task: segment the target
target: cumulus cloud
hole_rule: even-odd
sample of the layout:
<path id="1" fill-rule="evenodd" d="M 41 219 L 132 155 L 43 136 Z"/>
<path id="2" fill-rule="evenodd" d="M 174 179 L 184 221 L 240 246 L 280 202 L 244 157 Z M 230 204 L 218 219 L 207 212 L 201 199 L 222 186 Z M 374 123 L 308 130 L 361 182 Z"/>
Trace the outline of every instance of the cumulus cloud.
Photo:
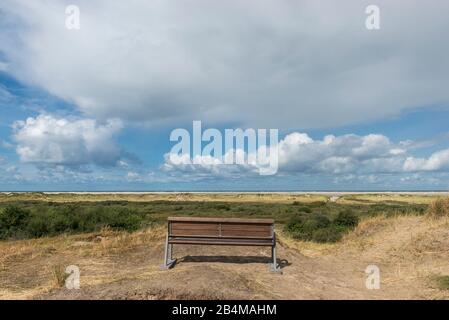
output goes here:
<path id="1" fill-rule="evenodd" d="M 365 9 L 372 1 L 281 1 L 277 0 L 181 1 L 97 1 L 79 0 L 70 2 L 79 6 L 81 14 L 81 30 L 66 30 L 64 25 L 66 1 L 3 0 L 0 5 L 0 46 L 8 65 L 7 71 L 25 83 L 38 86 L 59 97 L 74 103 L 89 116 L 98 119 L 114 117 L 135 121 L 170 122 L 197 119 L 220 122 L 231 121 L 254 127 L 290 128 L 331 127 L 394 115 L 409 107 L 448 104 L 449 92 L 446 87 L 449 75 L 449 43 L 441 41 L 449 29 L 448 2 L 411 0 L 406 3 L 384 0 L 375 1 L 381 10 L 381 30 L 369 32 L 365 27 Z"/>
<path id="2" fill-rule="evenodd" d="M 392 143 L 387 136 L 376 134 L 371 134 L 364 136 L 349 134 L 336 137 L 332 135 L 325 136 L 322 140 L 313 140 L 307 134 L 301 133 L 291 133 L 279 142 L 279 165 L 284 171 L 340 173 L 361 171 L 370 172 L 388 172 L 400 170 L 401 161 L 406 150 L 399 145 Z"/>
<path id="3" fill-rule="evenodd" d="M 414 148 L 413 143 L 405 142 L 393 143 L 388 137 L 378 134 L 371 134 L 363 136 L 352 134 L 338 136 L 330 135 L 326 136 L 321 140 L 315 140 L 305 133 L 294 132 L 285 136 L 278 144 L 279 173 L 283 175 L 290 174 L 317 174 L 336 175 L 340 176 L 339 180 L 352 179 L 360 177 L 369 182 L 374 182 L 377 174 L 400 174 L 408 172 L 435 171 L 449 171 L 449 149 L 439 151 L 426 158 L 413 157 L 410 153 Z M 250 161 L 245 164 L 226 164 L 223 159 L 215 158 L 209 155 L 196 156 L 192 158 L 187 154 L 173 154 L 167 153 L 162 167 L 163 171 L 173 174 L 210 177 L 224 177 L 257 175 L 260 165 L 255 161 Z M 242 149 L 234 152 L 243 160 L 249 158 Z M 230 150 L 224 157 L 235 151 Z"/>
<path id="4" fill-rule="evenodd" d="M 259 172 L 259 166 L 255 161 L 243 164 L 226 164 L 225 159 L 229 157 L 239 157 L 242 159 L 247 156 L 243 150 L 238 149 L 236 150 L 231 150 L 225 154 L 223 158 L 221 159 L 208 155 L 198 155 L 192 158 L 187 154 L 176 154 L 168 153 L 164 155 L 165 162 L 161 167 L 162 172 L 166 173 L 172 176 L 193 176 L 197 178 L 204 178 L 204 179 L 221 177 L 224 178 L 238 177 L 252 175 L 257 175 Z"/>
<path id="5" fill-rule="evenodd" d="M 408 157 L 404 163 L 403 167 L 405 171 L 440 171 L 449 169 L 449 149 L 445 149 L 434 153 L 428 158 L 422 158 Z"/>
<path id="6" fill-rule="evenodd" d="M 100 124 L 96 121 L 91 119 L 69 119 L 57 117 L 50 115 L 40 115 L 34 118 L 32 116 L 24 121 L 16 121 L 13 125 L 13 139 L 17 143 L 16 151 L 22 162 L 29 163 L 58 165 L 69 166 L 80 166 L 90 164 L 105 166 L 115 165 L 121 158 L 121 150 L 114 141 L 114 135 L 119 132 L 122 127 L 121 121 L 117 120 L 109 120 L 104 124 Z"/>

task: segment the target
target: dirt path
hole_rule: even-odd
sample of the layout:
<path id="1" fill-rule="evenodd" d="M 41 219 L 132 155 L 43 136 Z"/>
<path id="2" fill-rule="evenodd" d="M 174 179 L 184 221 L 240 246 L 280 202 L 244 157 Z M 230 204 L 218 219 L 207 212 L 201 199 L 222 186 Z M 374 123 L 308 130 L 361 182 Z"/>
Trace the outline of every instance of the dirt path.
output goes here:
<path id="1" fill-rule="evenodd" d="M 167 271 L 159 271 L 163 250 L 163 240 L 161 235 L 154 237 L 150 231 L 120 238 L 113 234 L 101 239 L 68 238 L 64 245 L 62 240 L 50 240 L 34 243 L 31 250 L 29 244 L 2 261 L 3 268 L 0 272 L 0 297 L 6 298 L 17 297 L 40 299 L 171 299 L 175 298 L 196 299 L 365 299 L 418 299 L 449 298 L 449 292 L 436 289 L 429 280 L 432 275 L 449 274 L 449 221 L 431 222 L 421 217 L 399 217 L 391 219 L 375 219 L 361 224 L 354 233 L 336 245 L 322 245 L 294 242 L 280 236 L 279 255 L 283 268 L 283 275 L 268 273 L 269 249 L 265 248 L 182 246 L 175 247 L 174 256 L 180 258 L 175 268 Z M 57 263 L 78 265 L 81 270 L 81 290 L 53 289 L 51 267 Z M 377 290 L 368 290 L 365 285 L 366 276 L 365 269 L 370 264 L 376 264 L 381 270 L 381 288 Z"/>

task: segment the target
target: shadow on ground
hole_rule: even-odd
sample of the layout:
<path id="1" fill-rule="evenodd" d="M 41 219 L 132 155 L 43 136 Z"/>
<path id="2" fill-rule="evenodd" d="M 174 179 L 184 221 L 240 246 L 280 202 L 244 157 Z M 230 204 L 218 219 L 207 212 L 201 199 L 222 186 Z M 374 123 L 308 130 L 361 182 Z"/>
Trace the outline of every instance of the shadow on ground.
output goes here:
<path id="1" fill-rule="evenodd" d="M 271 257 L 251 256 L 207 256 L 193 256 L 189 255 L 182 258 L 178 260 L 178 263 L 192 263 L 204 262 L 209 263 L 213 262 L 222 263 L 227 263 L 244 264 L 255 263 L 268 264 L 272 262 Z M 277 262 L 281 269 L 292 264 L 284 259 L 277 259 Z"/>

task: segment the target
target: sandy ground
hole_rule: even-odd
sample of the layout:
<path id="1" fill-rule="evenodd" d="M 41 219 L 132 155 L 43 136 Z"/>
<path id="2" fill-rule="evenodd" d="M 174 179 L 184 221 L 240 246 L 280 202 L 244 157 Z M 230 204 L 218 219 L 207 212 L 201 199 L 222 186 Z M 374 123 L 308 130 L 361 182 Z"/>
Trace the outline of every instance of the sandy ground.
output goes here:
<path id="1" fill-rule="evenodd" d="M 449 275 L 449 222 L 446 217 L 436 221 L 420 217 L 377 218 L 363 221 L 354 231 L 338 244 L 318 244 L 294 241 L 279 233 L 278 256 L 283 275 L 268 272 L 270 248 L 205 246 L 175 246 L 174 256 L 179 259 L 175 267 L 165 272 L 159 269 L 163 257 L 164 228 L 150 229 L 131 234 L 112 232 L 108 230 L 95 234 L 0 243 L 0 299 L 225 299 L 449 299 L 449 290 L 439 290 L 432 280 L 435 275 Z M 72 265 L 78 265 L 81 271 L 81 289 L 71 290 L 57 286 L 54 267 Z M 370 264 L 376 264 L 381 270 L 381 288 L 377 290 L 368 290 L 365 285 L 366 278 L 365 269 Z"/>

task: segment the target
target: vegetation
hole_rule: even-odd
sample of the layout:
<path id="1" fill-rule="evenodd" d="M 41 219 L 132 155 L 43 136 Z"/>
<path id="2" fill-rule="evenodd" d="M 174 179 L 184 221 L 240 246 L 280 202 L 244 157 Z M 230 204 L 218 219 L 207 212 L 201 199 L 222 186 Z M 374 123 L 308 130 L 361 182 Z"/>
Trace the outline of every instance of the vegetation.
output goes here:
<path id="1" fill-rule="evenodd" d="M 66 279 L 68 278 L 69 274 L 65 273 L 65 269 L 62 265 L 58 264 L 59 265 L 54 265 L 52 271 L 53 279 L 55 287 L 59 288 L 64 286 L 65 284 Z"/>
<path id="2" fill-rule="evenodd" d="M 332 220 L 328 217 L 322 214 L 301 214 L 294 217 L 285 225 L 285 231 L 293 237 L 293 238 L 303 240 L 321 242 L 335 242 L 341 239 L 343 234 L 357 225 L 359 219 L 351 210 L 346 210 L 338 213 L 338 215 Z"/>
<path id="3" fill-rule="evenodd" d="M 9 205 L 0 212 L 0 239 L 13 238 L 32 238 L 46 236 L 50 236 L 65 233 L 75 233 L 90 232 L 99 230 L 103 227 L 108 226 L 113 229 L 120 230 L 132 231 L 136 230 L 145 224 L 151 223 L 150 219 L 145 219 L 145 216 L 133 209 L 117 206 L 85 206 L 74 204 L 59 205 L 45 204 L 40 204 L 33 206 L 26 204 L 21 206 L 15 205 Z"/>
<path id="4" fill-rule="evenodd" d="M 445 290 L 449 290 L 449 276 L 436 276 L 435 279 L 435 281 L 439 289 Z"/>
<path id="5" fill-rule="evenodd" d="M 7 206 L 0 214 L 0 239 L 6 238 L 24 233 L 25 226 L 26 226 L 30 219 L 30 214 L 29 210 L 14 206 Z"/>
<path id="6" fill-rule="evenodd" d="M 337 216 L 333 222 L 336 226 L 347 228 L 352 228 L 356 227 L 359 221 L 359 217 L 354 214 L 351 210 L 344 210 L 346 211 L 341 211 Z"/>
<path id="7" fill-rule="evenodd" d="M 427 204 L 410 204 L 398 202 L 385 204 L 375 203 L 342 203 L 319 201 L 281 203 L 277 202 L 200 201 L 168 201 L 164 200 L 148 201 L 93 201 L 55 202 L 43 200 L 14 200 L 0 202 L 0 239 L 18 239 L 33 238 L 63 234 L 71 234 L 93 232 L 97 231 L 104 227 L 109 227 L 114 230 L 132 231 L 152 225 L 165 223 L 168 216 L 205 216 L 267 218 L 274 218 L 278 225 L 283 225 L 291 236 L 300 239 L 322 242 L 337 241 L 346 232 L 355 226 L 360 218 L 380 215 L 391 216 L 402 214 L 422 214 L 426 212 Z"/>
<path id="8" fill-rule="evenodd" d="M 426 213 L 426 216 L 432 218 L 437 218 L 445 216 L 449 216 L 449 198 L 438 198 L 430 203 Z"/>

